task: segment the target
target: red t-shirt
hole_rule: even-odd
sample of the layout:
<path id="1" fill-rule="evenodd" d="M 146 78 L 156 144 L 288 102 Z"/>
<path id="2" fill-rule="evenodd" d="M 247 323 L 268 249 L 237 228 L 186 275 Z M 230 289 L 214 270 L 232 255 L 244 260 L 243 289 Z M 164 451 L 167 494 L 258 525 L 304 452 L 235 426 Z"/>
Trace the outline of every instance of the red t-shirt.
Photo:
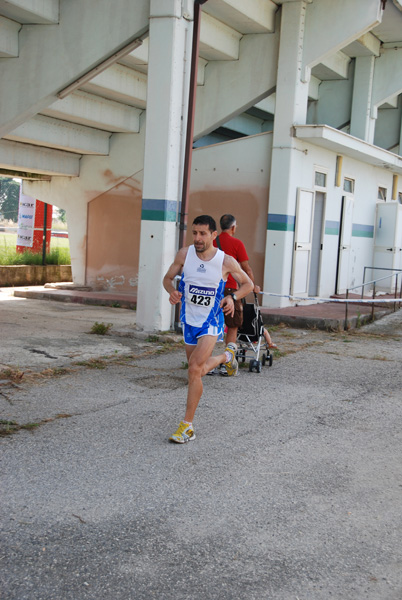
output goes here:
<path id="1" fill-rule="evenodd" d="M 233 257 L 240 263 L 249 260 L 245 247 L 242 241 L 232 236 L 225 232 L 218 235 L 221 248 L 225 253 Z M 238 287 L 237 283 L 229 273 L 225 287 L 233 289 L 237 289 Z M 215 247 L 218 247 L 216 238 L 213 243 Z"/>

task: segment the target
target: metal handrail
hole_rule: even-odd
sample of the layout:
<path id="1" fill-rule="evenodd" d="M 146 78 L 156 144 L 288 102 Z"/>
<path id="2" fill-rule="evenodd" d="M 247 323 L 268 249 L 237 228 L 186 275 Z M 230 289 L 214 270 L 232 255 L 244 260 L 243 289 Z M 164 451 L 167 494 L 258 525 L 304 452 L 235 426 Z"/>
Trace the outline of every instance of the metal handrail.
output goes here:
<path id="1" fill-rule="evenodd" d="M 364 294 L 364 287 L 368 285 L 373 285 L 373 292 L 372 297 L 373 301 L 371 304 L 371 319 L 374 320 L 375 302 L 376 284 L 381 281 L 391 278 L 395 276 L 395 299 L 399 298 L 397 294 L 398 286 L 398 278 L 402 273 L 402 269 L 396 269 L 376 267 L 364 267 L 363 283 L 350 288 L 347 288 L 346 293 L 345 314 L 344 329 L 347 330 L 348 320 L 348 304 L 349 292 L 356 289 L 362 287 L 362 292 L 361 297 L 363 300 Z M 369 282 L 365 282 L 366 269 L 378 270 L 387 271 L 393 271 L 393 273 L 389 275 L 373 280 Z M 398 303 L 400 309 L 402 298 L 402 278 L 401 280 L 401 288 L 399 294 L 400 299 Z M 394 312 L 396 311 L 396 306 L 397 302 L 393 302 Z"/>

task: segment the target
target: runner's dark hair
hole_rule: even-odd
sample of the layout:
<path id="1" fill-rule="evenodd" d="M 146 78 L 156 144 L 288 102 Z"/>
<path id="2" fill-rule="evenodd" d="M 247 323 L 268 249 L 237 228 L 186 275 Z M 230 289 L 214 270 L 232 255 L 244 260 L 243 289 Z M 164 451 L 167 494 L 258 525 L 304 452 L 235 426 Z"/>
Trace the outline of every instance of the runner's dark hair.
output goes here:
<path id="1" fill-rule="evenodd" d="M 222 231 L 228 230 L 229 229 L 235 224 L 236 220 L 236 219 L 233 215 L 229 214 L 224 214 L 220 219 L 220 226 Z"/>
<path id="2" fill-rule="evenodd" d="M 193 220 L 193 225 L 208 225 L 210 231 L 212 232 L 217 231 L 216 223 L 214 219 L 211 216 L 207 215 L 201 215 L 197 217 Z"/>

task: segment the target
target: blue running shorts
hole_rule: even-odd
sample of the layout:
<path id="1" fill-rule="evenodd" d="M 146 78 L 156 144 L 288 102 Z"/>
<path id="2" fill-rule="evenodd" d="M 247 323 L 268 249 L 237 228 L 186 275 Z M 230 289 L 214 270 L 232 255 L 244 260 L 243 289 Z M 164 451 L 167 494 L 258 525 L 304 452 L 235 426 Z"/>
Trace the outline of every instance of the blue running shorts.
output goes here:
<path id="1" fill-rule="evenodd" d="M 213 325 L 207 324 L 202 327 L 197 327 L 182 323 L 184 342 L 188 345 L 197 345 L 198 339 L 202 337 L 207 335 L 217 337 L 217 342 L 223 341 L 224 337 L 224 326 L 218 327 Z"/>

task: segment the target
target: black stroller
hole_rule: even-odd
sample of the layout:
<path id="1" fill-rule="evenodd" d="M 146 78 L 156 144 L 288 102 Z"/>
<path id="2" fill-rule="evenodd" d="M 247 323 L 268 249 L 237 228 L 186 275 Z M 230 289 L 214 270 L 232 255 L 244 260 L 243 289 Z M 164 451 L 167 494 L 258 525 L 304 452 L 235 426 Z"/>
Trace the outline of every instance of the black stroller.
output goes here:
<path id="1" fill-rule="evenodd" d="M 244 363 L 248 357 L 248 352 L 252 357 L 249 363 L 249 371 L 260 373 L 262 365 L 272 366 L 273 358 L 267 343 L 264 338 L 264 327 L 258 303 L 257 294 L 254 293 L 254 303 L 243 303 L 243 323 L 242 327 L 238 329 L 236 359 L 240 362 Z"/>

